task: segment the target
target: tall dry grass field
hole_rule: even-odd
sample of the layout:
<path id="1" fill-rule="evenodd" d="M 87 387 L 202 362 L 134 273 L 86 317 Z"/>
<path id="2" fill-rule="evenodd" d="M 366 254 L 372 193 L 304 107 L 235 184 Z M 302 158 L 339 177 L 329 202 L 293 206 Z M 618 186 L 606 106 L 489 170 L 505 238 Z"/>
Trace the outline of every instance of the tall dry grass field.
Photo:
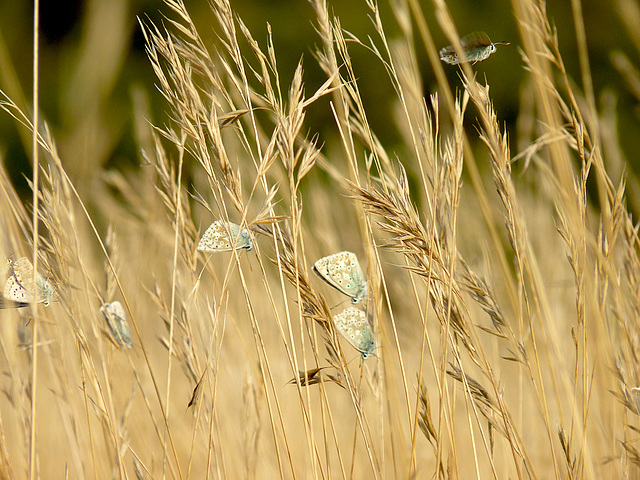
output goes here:
<path id="1" fill-rule="evenodd" d="M 56 289 L 51 302 L 1 310 L 0 471 L 2 478 L 510 478 L 639 478 L 640 273 L 638 228 L 626 205 L 626 185 L 637 181 L 622 163 L 614 116 L 599 110 L 592 84 L 579 2 L 574 19 L 581 66 L 581 78 L 568 77 L 556 33 L 541 1 L 514 0 L 510 6 L 520 35 L 510 48 L 518 50 L 525 80 L 515 146 L 500 111 L 493 110 L 491 79 L 473 73 L 480 65 L 445 66 L 416 0 L 392 3 L 394 19 L 382 18 L 374 1 L 359 6 L 371 20 L 368 37 L 351 35 L 323 0 L 313 1 L 317 40 L 304 64 L 317 63 L 327 80 L 316 88 L 308 87 L 302 61 L 291 78 L 282 76 L 272 39 L 258 41 L 226 0 L 210 2 L 218 43 L 205 42 L 181 0 L 166 0 L 165 21 L 140 20 L 158 87 L 168 106 L 164 117 L 151 126 L 143 93 L 135 111 L 141 168 L 129 171 L 97 170 L 89 185 L 68 169 L 46 124 L 39 122 L 39 169 L 34 179 L 37 202 L 19 198 L 5 171 L 0 172 L 1 253 L 12 261 L 38 253 L 37 271 Z M 349 298 L 323 281 L 311 268 L 318 259 L 342 251 L 354 252 L 368 281 L 368 296 L 353 307 L 366 313 L 375 339 L 373 354 L 365 358 L 337 332 L 334 317 L 351 305 Z M 367 71 L 351 62 L 353 49 L 364 50 L 384 68 L 395 93 L 395 116 L 387 121 L 401 132 L 403 145 L 386 146 L 372 126 L 358 84 Z M 207 253 L 196 249 L 203 233 L 216 219 L 245 227 L 253 248 Z M 117 300 L 123 305 L 131 334 L 131 349 L 100 312 Z M 326 109 L 333 120 L 331 145 L 304 123 L 309 109 Z M 443 0 L 429 5 L 451 44 L 460 51 L 460 35 Z M 5 93 L 1 108 L 30 131 L 34 119 Z M 438 86 L 425 93 L 420 71 L 433 69 Z M 640 77 L 633 64 L 617 58 L 631 85 Z M 620 0 L 630 18 L 638 13 L 637 3 Z M 385 27 L 396 21 L 401 33 L 390 38 Z"/>

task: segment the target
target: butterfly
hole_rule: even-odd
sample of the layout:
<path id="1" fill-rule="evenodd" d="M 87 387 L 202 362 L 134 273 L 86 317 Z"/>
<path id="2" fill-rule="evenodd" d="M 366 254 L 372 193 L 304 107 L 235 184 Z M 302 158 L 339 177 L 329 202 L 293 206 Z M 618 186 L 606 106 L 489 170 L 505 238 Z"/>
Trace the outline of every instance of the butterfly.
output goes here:
<path id="1" fill-rule="evenodd" d="M 20 303 L 32 303 L 34 295 L 37 295 L 37 302 L 41 302 L 45 307 L 49 305 L 53 297 L 54 289 L 52 285 L 40 274 L 37 275 L 36 284 L 34 289 L 33 272 L 33 266 L 27 257 L 22 257 L 15 261 L 8 259 L 8 265 L 10 272 L 5 284 L 4 291 L 4 297 L 9 300 Z"/>
<path id="2" fill-rule="evenodd" d="M 366 315 L 363 311 L 353 307 L 348 307 L 340 313 L 333 316 L 334 323 L 337 330 L 348 342 L 362 354 L 362 358 L 365 359 L 371 355 L 375 347 L 374 337 L 368 320 Z"/>
<path id="3" fill-rule="evenodd" d="M 203 235 L 199 242 L 197 249 L 202 252 L 219 252 L 230 251 L 240 249 L 252 250 L 253 246 L 248 230 L 232 222 L 218 220 L 212 223 Z"/>
<path id="4" fill-rule="evenodd" d="M 124 309 L 119 301 L 115 301 L 111 303 L 106 303 L 99 309 L 105 318 L 112 335 L 116 342 L 121 347 L 132 348 L 132 341 L 130 332 Z"/>
<path id="5" fill-rule="evenodd" d="M 352 298 L 352 303 L 356 304 L 367 297 L 368 290 L 368 286 L 355 254 L 347 251 L 343 251 L 320 259 L 314 264 L 313 269 L 324 281 L 346 295 Z"/>
<path id="6" fill-rule="evenodd" d="M 509 42 L 499 42 L 493 43 L 485 32 L 474 32 L 462 38 L 460 42 L 467 61 L 475 63 L 486 59 L 496 51 L 496 45 L 509 45 Z M 458 64 L 464 62 L 457 54 L 454 47 L 451 45 L 440 50 L 439 55 L 441 60 L 449 64 Z"/>

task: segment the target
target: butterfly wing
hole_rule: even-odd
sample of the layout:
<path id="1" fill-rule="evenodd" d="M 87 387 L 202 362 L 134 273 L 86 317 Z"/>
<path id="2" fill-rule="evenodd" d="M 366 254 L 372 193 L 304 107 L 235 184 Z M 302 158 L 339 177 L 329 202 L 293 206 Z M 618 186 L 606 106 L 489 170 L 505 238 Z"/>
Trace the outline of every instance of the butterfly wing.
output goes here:
<path id="1" fill-rule="evenodd" d="M 465 50 L 477 48 L 482 47 L 487 47 L 493 44 L 492 43 L 488 35 L 484 32 L 473 32 L 461 38 L 461 45 Z"/>
<path id="2" fill-rule="evenodd" d="M 373 352 L 375 345 L 373 334 L 366 315 L 363 311 L 352 307 L 348 307 L 342 312 L 334 316 L 334 321 L 337 331 L 355 348 L 362 354 L 364 360 Z"/>
<path id="3" fill-rule="evenodd" d="M 220 252 L 231 251 L 235 249 L 243 249 L 250 250 L 253 248 L 249 232 L 245 229 L 241 229 L 239 225 L 231 222 L 227 222 L 218 220 L 212 223 L 203 235 L 198 245 L 198 250 L 204 252 Z"/>
<path id="4" fill-rule="evenodd" d="M 38 272 L 35 287 L 33 279 L 33 266 L 30 260 L 26 257 L 22 257 L 10 264 L 12 275 L 28 295 L 30 299 L 37 293 L 37 301 L 43 303 L 44 306 L 48 306 L 52 299 L 54 291 L 53 286 Z"/>
<path id="5" fill-rule="evenodd" d="M 119 301 L 115 301 L 111 303 L 106 303 L 100 310 L 106 320 L 113 337 L 120 347 L 132 348 L 132 341 L 130 332 L 124 309 Z"/>
<path id="6" fill-rule="evenodd" d="M 357 303 L 367 296 L 367 284 L 357 259 L 356 255 L 351 252 L 345 251 L 319 259 L 314 265 L 314 271 L 326 282 L 330 285 L 346 295 L 352 298 L 353 303 Z"/>
<path id="7" fill-rule="evenodd" d="M 446 63 L 451 64 L 456 64 L 460 63 L 460 59 L 456 53 L 454 47 L 450 45 L 443 48 L 439 51 L 439 55 L 440 59 Z"/>
<path id="8" fill-rule="evenodd" d="M 17 260 L 11 264 L 13 276 L 14 275 L 20 285 L 31 294 L 35 292 L 33 277 L 33 266 L 30 260 L 25 257 L 22 257 Z"/>
<path id="9" fill-rule="evenodd" d="M 8 260 L 10 272 L 5 284 L 4 295 L 6 299 L 21 303 L 29 303 L 33 301 L 34 294 L 37 294 L 37 301 L 42 302 L 44 306 L 48 306 L 53 296 L 54 290 L 52 285 L 40 274 L 37 275 L 37 282 L 34 287 L 33 274 L 33 266 L 29 259 L 24 256 L 15 261 Z"/>
<path id="10" fill-rule="evenodd" d="M 12 301 L 22 303 L 31 303 L 33 299 L 32 294 L 27 291 L 20 283 L 14 273 L 11 273 L 7 279 L 4 289 L 4 297 Z"/>
<path id="11" fill-rule="evenodd" d="M 26 257 L 22 257 L 15 261 L 8 260 L 9 271 L 9 275 L 5 284 L 4 295 L 7 299 L 18 302 L 30 303 L 33 299 L 33 293 L 35 289 L 33 287 L 33 267 L 30 261 Z"/>
<path id="12" fill-rule="evenodd" d="M 476 63 L 475 62 L 483 60 L 496 51 L 496 49 L 489 37 L 485 32 L 474 32 L 461 38 L 461 45 L 466 57 L 467 61 Z M 440 59 L 445 62 L 451 64 L 458 64 L 463 61 L 457 54 L 454 47 L 451 45 L 444 48 L 439 51 Z"/>

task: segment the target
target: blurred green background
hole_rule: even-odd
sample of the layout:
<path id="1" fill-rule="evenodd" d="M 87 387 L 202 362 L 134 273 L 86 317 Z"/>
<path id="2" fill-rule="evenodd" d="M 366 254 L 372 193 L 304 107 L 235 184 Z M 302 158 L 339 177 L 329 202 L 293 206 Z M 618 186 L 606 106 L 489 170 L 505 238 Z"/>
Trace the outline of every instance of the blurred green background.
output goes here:
<path id="1" fill-rule="evenodd" d="M 162 22 L 162 14 L 172 15 L 163 2 L 155 0 L 79 0 L 62 2 L 43 2 L 41 16 L 40 98 L 42 115 L 52 130 L 65 165 L 81 188 L 90 189 L 96 174 L 103 168 L 138 168 L 142 162 L 135 134 L 134 107 L 143 105 L 153 123 L 161 124 L 169 121 L 164 104 L 154 85 L 156 80 L 146 56 L 144 41 L 136 18 Z M 611 54 L 616 51 L 624 52 L 634 64 L 639 64 L 638 52 L 624 27 L 621 1 L 607 2 L 589 0 L 582 4 L 588 38 L 589 56 L 598 107 L 617 115 L 622 148 L 633 169 L 637 168 L 635 153 L 640 147 L 638 132 L 638 99 L 633 96 L 620 73 L 613 67 Z M 511 41 L 511 47 L 501 47 L 490 59 L 475 66 L 479 80 L 488 80 L 500 121 L 507 122 L 513 156 L 520 148 L 516 123 L 523 100 L 526 75 L 518 48 L 519 39 L 511 4 L 505 1 L 454 0 L 446 2 L 461 35 L 480 30 L 486 31 L 494 41 Z M 303 59 L 307 92 L 311 92 L 325 80 L 311 53 L 313 46 L 320 42 L 314 29 L 312 7 L 306 0 L 253 1 L 232 1 L 232 6 L 263 47 L 266 43 L 268 22 L 272 28 L 283 88 L 287 89 L 297 63 Z M 6 0 L 0 4 L 0 88 L 22 108 L 28 110 L 31 96 L 32 2 Z M 371 125 L 390 151 L 395 153 L 399 140 L 394 118 L 394 91 L 381 64 L 364 48 L 352 45 L 351 53 Z M 28 133 L 5 113 L 0 118 L 0 156 L 20 192 L 29 194 L 23 175 L 30 175 Z M 581 84 L 570 0 L 559 0 L 547 4 L 549 16 L 555 21 L 567 70 L 577 85 Z M 331 9 L 340 18 L 342 27 L 363 39 L 375 35 L 365 1 L 330 2 Z M 320 132 L 321 143 L 332 146 L 335 131 L 326 99 L 311 106 L 307 114 L 306 127 L 311 133 Z M 215 45 L 214 19 L 207 2 L 187 2 L 187 7 L 208 44 Z M 436 83 L 429 62 L 416 34 L 416 48 L 420 57 L 425 97 L 434 92 Z M 421 1 L 422 7 L 438 47 L 449 44 L 437 23 L 432 1 Z M 382 18 L 389 38 L 398 38 L 398 29 L 388 4 L 381 1 Z M 456 67 L 446 66 L 451 86 L 459 85 Z M 468 125 L 474 124 L 475 114 L 472 110 L 467 114 Z"/>

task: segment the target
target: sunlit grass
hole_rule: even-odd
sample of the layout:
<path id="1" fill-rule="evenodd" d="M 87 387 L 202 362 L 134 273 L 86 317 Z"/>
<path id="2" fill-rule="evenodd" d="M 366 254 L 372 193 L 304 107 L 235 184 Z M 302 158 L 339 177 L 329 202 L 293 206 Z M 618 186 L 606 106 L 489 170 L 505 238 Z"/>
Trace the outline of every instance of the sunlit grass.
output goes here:
<path id="1" fill-rule="evenodd" d="M 3 308 L 0 346 L 4 360 L 0 475 L 21 477 L 28 471 L 32 383 L 37 380 L 36 451 L 39 476 L 174 478 L 613 478 L 637 476 L 637 372 L 640 269 L 637 230 L 625 204 L 626 180 L 609 172 L 608 155 L 617 156 L 610 118 L 598 114 L 586 62 L 579 80 L 567 76 L 554 28 L 539 4 L 521 0 L 513 4 L 520 31 L 521 69 L 527 72 L 518 130 L 531 133 L 531 141 L 516 147 L 491 99 L 491 80 L 474 75 L 474 65 L 444 66 L 417 3 L 393 4 L 402 35 L 389 39 L 375 3 L 362 8 L 373 19 L 369 38 L 358 38 L 320 1 L 313 3 L 317 36 L 313 57 L 327 77 L 317 88 L 307 87 L 302 61 L 291 78 L 281 77 L 273 42 L 258 42 L 226 2 L 211 2 L 218 43 L 205 42 L 180 1 L 167 0 L 167 18 L 162 26 L 141 19 L 150 61 L 168 110 L 155 127 L 141 120 L 137 128 L 143 166 L 133 171 L 100 170 L 93 185 L 77 185 L 47 128 L 41 128 L 39 271 L 56 287 L 56 300 L 47 307 Z M 396 94 L 391 124 L 401 132 L 403 145 L 386 147 L 372 128 L 358 86 L 367 66 L 352 64 L 351 49 L 367 49 L 385 69 Z M 30 252 L 30 216 L 3 170 L 0 174 L 3 251 L 17 258 Z M 322 281 L 311 269 L 318 259 L 342 251 L 354 252 L 367 278 L 367 291 Z M 356 348 L 340 336 L 333 317 L 353 304 L 370 318 L 376 348 Z M 328 108 L 338 144 L 328 144 L 304 123 L 308 109 Z M 435 1 L 436 19 L 455 49 L 461 49 L 459 33 L 443 1 Z M 424 92 L 417 51 L 425 50 L 437 80 L 437 92 Z M 5 96 L 3 109 L 28 128 L 30 118 Z M 38 377 L 31 377 L 33 323 L 38 322 Z M 223 227 L 198 251 L 202 234 L 216 220 Z M 136 118 L 149 118 L 144 95 L 137 91 Z M 223 235 L 240 235 L 239 249 L 228 248 Z M 112 312 L 115 301 L 121 304 L 128 331 Z M 456 84 L 450 84 L 444 68 L 458 71 Z"/>

